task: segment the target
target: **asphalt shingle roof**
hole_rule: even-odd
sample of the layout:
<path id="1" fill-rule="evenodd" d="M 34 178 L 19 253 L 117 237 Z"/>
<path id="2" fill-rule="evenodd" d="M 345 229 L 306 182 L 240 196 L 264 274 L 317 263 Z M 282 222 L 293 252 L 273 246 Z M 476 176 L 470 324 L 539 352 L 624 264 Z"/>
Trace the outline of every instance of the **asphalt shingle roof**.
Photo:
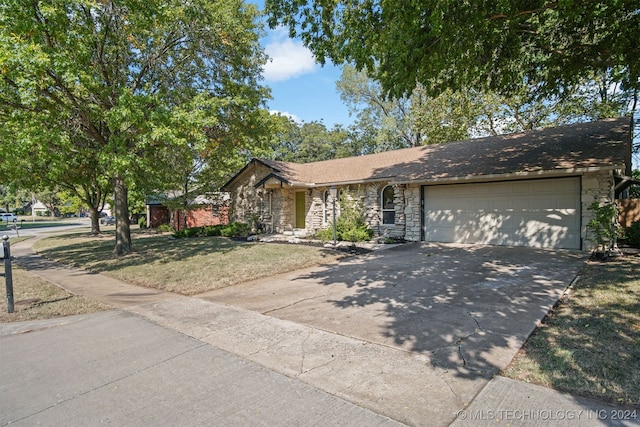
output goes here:
<path id="1" fill-rule="evenodd" d="M 275 175 L 293 184 L 300 185 L 327 185 L 331 184 L 370 181 L 391 181 L 395 182 L 426 181 L 437 179 L 469 178 L 505 174 L 513 174 L 555 171 L 577 171 L 593 168 L 627 169 L 630 161 L 630 136 L 631 122 L 628 117 L 617 118 L 534 131 L 397 150 L 362 156 L 337 159 L 303 164 L 268 160 L 258 160 L 274 170 Z"/>

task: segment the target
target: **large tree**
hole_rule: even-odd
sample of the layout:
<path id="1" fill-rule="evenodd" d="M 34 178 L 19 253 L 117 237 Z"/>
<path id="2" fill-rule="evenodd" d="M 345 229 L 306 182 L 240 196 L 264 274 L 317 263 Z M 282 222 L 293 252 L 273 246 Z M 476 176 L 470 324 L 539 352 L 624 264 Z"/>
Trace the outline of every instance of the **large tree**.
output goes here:
<path id="1" fill-rule="evenodd" d="M 539 91 L 548 93 L 575 83 L 589 74 L 614 69 L 620 82 L 635 89 L 640 88 L 640 45 L 637 41 L 640 33 L 640 11 L 637 0 L 541 0 L 519 1 L 489 0 L 452 1 L 432 0 L 407 1 L 403 0 L 265 0 L 270 26 L 285 25 L 293 36 L 299 35 L 320 62 L 353 63 L 359 69 L 377 70 L 374 78 L 381 83 L 387 94 L 398 96 L 409 95 L 419 82 L 433 95 L 448 89 L 457 90 L 471 88 L 509 94 L 526 82 L 540 82 Z"/>
<path id="2" fill-rule="evenodd" d="M 68 168 L 75 168 L 86 157 L 86 146 L 90 146 L 97 168 L 105 173 L 113 188 L 115 213 L 117 218 L 115 254 L 123 254 L 131 249 L 127 189 L 131 186 L 159 187 L 154 169 L 168 167 L 158 163 L 156 152 L 184 147 L 188 143 L 202 145 L 202 153 L 213 161 L 218 153 L 226 153 L 229 147 L 244 148 L 261 130 L 262 108 L 267 91 L 258 82 L 265 58 L 258 41 L 257 9 L 238 0 L 224 2 L 165 0 L 63 0 L 45 3 L 27 0 L 5 0 L 0 7 L 0 118 L 3 122 L 2 139 L 13 143 L 0 154 L 42 155 L 39 165 L 46 163 L 51 141 L 60 142 L 58 155 L 70 159 Z M 64 163 L 56 163 L 55 167 L 64 168 Z"/>
<path id="3" fill-rule="evenodd" d="M 351 143 L 360 140 L 365 141 L 357 147 L 366 147 L 366 153 L 419 145 L 439 143 L 470 138 L 531 130 L 624 115 L 632 109 L 638 92 L 616 83 L 612 71 L 608 71 L 582 79 L 575 85 L 563 88 L 560 94 L 540 97 L 538 85 L 532 84 L 524 85 L 510 96 L 474 90 L 455 91 L 448 89 L 436 96 L 430 96 L 421 85 L 417 85 L 410 97 L 392 98 L 386 97 L 380 84 L 370 77 L 364 70 L 359 72 L 352 66 L 346 65 L 337 86 L 342 98 L 357 117 L 354 126 L 359 132 Z"/>
<path id="4" fill-rule="evenodd" d="M 422 145 L 423 141 L 421 132 L 416 128 L 411 111 L 411 97 L 391 98 L 386 98 L 378 82 L 370 78 L 366 70 L 358 71 L 351 65 L 345 65 L 336 86 L 343 102 L 349 107 L 351 114 L 355 114 L 357 127 L 364 130 L 369 128 L 369 132 L 360 132 L 366 135 L 373 135 L 368 144 L 367 152 L 375 152 Z"/>
<path id="5" fill-rule="evenodd" d="M 341 125 L 336 125 L 330 130 L 320 121 L 298 123 L 289 117 L 279 114 L 271 115 L 271 142 L 266 146 L 249 153 L 251 157 L 265 158 L 275 160 L 304 163 L 357 155 L 362 153 L 353 153 L 350 146 L 349 134 Z"/>

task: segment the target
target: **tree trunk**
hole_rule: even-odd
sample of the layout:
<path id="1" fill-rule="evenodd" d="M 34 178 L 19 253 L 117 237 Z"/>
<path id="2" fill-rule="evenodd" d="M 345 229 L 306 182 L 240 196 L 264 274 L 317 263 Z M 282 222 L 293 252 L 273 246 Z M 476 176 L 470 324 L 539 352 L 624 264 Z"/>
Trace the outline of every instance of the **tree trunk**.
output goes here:
<path id="1" fill-rule="evenodd" d="M 132 247 L 131 243 L 130 224 L 128 212 L 128 193 L 126 185 L 123 178 L 117 174 L 113 179 L 114 201 L 114 214 L 116 218 L 116 244 L 114 250 L 114 254 L 117 256 L 125 255 L 131 251 Z"/>
<path id="2" fill-rule="evenodd" d="M 93 206 L 89 204 L 89 214 L 91 221 L 91 234 L 93 235 L 97 235 L 101 233 L 99 223 L 99 213 L 97 209 Z"/>

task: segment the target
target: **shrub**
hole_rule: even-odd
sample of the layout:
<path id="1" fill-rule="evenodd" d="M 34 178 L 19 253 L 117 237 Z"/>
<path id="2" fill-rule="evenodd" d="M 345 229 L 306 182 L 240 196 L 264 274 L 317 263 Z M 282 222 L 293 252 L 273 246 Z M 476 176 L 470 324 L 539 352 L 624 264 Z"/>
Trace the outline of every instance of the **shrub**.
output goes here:
<path id="1" fill-rule="evenodd" d="M 360 226 L 348 229 L 343 231 L 341 235 L 342 240 L 353 242 L 353 243 L 358 242 L 369 241 L 373 235 L 373 230 L 365 226 Z"/>
<path id="2" fill-rule="evenodd" d="M 606 255 L 614 243 L 615 238 L 618 236 L 619 232 L 616 222 L 618 215 L 618 205 L 614 202 L 601 205 L 596 201 L 591 204 L 587 210 L 594 211 L 594 216 L 587 225 L 587 229 L 592 232 L 592 236 L 587 239 L 595 244 L 599 248 L 600 252 Z"/>
<path id="3" fill-rule="evenodd" d="M 219 225 L 214 225 L 216 226 L 206 226 L 203 231 L 205 236 L 222 236 L 221 231 L 223 226 Z"/>
<path id="4" fill-rule="evenodd" d="M 142 216 L 138 219 L 138 226 L 141 228 L 146 228 L 146 217 Z"/>
<path id="5" fill-rule="evenodd" d="M 318 230 L 316 233 L 316 237 L 322 241 L 323 242 L 333 241 L 333 225 L 332 223 L 329 227 L 329 228 Z"/>
<path id="6" fill-rule="evenodd" d="M 250 232 L 250 226 L 245 223 L 235 222 L 225 226 L 221 229 L 221 235 L 225 237 L 240 237 L 245 238 L 249 236 Z"/>
<path id="7" fill-rule="evenodd" d="M 171 226 L 170 228 L 169 224 L 161 224 L 157 227 L 157 231 L 160 233 L 169 232 L 171 231 Z"/>
<path id="8" fill-rule="evenodd" d="M 182 238 L 186 237 L 186 230 L 184 230 L 174 231 L 173 236 L 175 238 Z"/>
<path id="9" fill-rule="evenodd" d="M 348 241 L 353 243 L 358 242 L 367 241 L 371 239 L 374 233 L 367 225 L 364 216 L 364 212 L 348 191 L 343 191 L 341 195 L 340 206 L 340 215 L 336 220 L 336 238 L 340 241 Z M 332 241 L 334 237 L 333 234 L 333 221 L 327 229 L 319 230 L 316 235 L 321 241 Z"/>
<path id="10" fill-rule="evenodd" d="M 630 226 L 626 228 L 624 232 L 624 236 L 628 241 L 629 245 L 640 247 L 640 221 L 634 221 Z"/>
<path id="11" fill-rule="evenodd" d="M 203 234 L 204 234 L 202 228 L 203 227 L 193 227 L 189 228 L 184 228 L 184 233 L 185 237 L 197 237 Z"/>

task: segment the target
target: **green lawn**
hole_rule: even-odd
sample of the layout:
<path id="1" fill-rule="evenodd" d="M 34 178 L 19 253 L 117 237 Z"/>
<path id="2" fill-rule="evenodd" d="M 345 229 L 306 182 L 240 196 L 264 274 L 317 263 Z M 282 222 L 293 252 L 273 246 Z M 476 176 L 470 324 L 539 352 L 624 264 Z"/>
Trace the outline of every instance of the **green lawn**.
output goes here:
<path id="1" fill-rule="evenodd" d="M 508 377 L 597 398 L 621 405 L 640 405 L 640 256 L 625 256 L 602 262 L 589 262 L 581 273 L 568 302 L 559 305 L 529 339 L 520 353 L 502 374 Z"/>
<path id="2" fill-rule="evenodd" d="M 134 252 L 122 257 L 114 257 L 112 253 L 114 245 L 113 233 L 107 233 L 100 237 L 88 236 L 85 232 L 44 239 L 36 243 L 34 249 L 45 257 L 107 275 L 134 284 L 189 295 L 193 295 L 254 279 L 261 278 L 298 269 L 336 261 L 340 255 L 320 247 L 301 245 L 266 243 L 253 243 L 220 237 L 208 237 L 172 239 L 167 235 L 134 234 Z"/>

